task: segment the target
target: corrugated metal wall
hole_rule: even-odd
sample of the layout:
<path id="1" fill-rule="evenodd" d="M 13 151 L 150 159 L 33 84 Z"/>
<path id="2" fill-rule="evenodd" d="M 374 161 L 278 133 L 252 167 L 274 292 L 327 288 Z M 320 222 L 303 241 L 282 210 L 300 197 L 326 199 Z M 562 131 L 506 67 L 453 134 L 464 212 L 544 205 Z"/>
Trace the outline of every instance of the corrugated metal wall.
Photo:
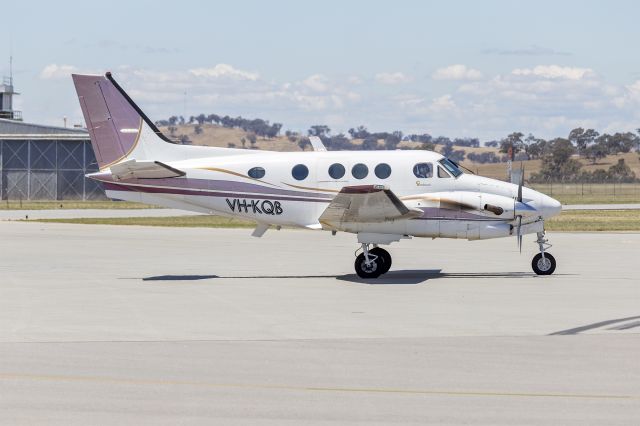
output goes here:
<path id="1" fill-rule="evenodd" d="M 85 178 L 84 174 L 98 170 L 92 147 L 89 141 L 51 140 L 0 140 L 0 195 L 3 200 L 82 200 L 105 199 L 104 191 L 99 183 Z"/>

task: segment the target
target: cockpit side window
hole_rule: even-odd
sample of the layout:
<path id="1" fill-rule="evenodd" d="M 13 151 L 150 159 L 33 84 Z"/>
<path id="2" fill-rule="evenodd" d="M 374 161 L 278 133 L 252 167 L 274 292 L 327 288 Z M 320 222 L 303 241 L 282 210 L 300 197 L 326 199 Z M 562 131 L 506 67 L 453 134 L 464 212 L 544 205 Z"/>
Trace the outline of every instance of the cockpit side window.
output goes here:
<path id="1" fill-rule="evenodd" d="M 419 178 L 429 178 L 433 177 L 433 168 L 431 163 L 417 163 L 413 168 L 413 172 L 416 177 Z"/>
<path id="2" fill-rule="evenodd" d="M 457 165 L 453 162 L 447 158 L 444 158 L 438 162 L 452 175 L 456 178 L 462 174 L 463 173 Z"/>
<path id="3" fill-rule="evenodd" d="M 438 177 L 441 178 L 448 178 L 452 177 L 442 168 L 444 167 L 438 166 Z"/>

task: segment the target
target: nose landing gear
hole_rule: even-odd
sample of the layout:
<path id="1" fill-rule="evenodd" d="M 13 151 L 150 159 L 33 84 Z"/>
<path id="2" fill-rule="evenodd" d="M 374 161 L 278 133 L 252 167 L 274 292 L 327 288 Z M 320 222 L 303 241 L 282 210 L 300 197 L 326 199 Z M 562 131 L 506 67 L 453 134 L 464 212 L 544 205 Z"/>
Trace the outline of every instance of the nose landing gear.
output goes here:
<path id="1" fill-rule="evenodd" d="M 550 253 L 546 253 L 546 250 L 552 246 L 545 237 L 545 232 L 537 232 L 537 238 L 536 242 L 539 246 L 540 253 L 534 256 L 532 263 L 532 270 L 538 275 L 552 275 L 556 268 L 556 260 Z"/>
<path id="2" fill-rule="evenodd" d="M 362 243 L 362 252 L 356 258 L 355 265 L 355 270 L 357 275 L 362 278 L 376 278 L 385 273 L 390 269 L 392 261 L 391 256 L 386 250 L 376 246 L 369 250 L 369 244 Z"/>

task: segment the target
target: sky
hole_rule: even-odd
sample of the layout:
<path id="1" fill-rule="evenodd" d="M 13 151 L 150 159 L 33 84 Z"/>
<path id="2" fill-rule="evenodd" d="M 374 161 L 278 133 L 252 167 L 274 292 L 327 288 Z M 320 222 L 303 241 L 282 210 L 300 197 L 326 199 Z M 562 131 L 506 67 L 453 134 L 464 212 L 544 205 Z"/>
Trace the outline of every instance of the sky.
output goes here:
<path id="1" fill-rule="evenodd" d="M 356 1 L 173 1 L 63 1 L 51 2 L 8 2 L 3 8 L 2 30 L 5 42 L 0 49 L 0 74 L 9 75 L 9 56 L 13 55 L 14 88 L 22 94 L 15 101 L 26 122 L 62 125 L 64 116 L 72 123 L 84 123 L 69 74 L 113 72 L 114 76 L 153 121 L 176 115 L 216 114 L 257 118 L 283 123 L 283 128 L 304 132 L 313 124 L 327 124 L 335 134 L 363 124 L 371 131 L 392 131 L 496 140 L 516 130 L 546 138 L 566 136 L 573 127 L 588 127 L 603 132 L 628 131 L 640 128 L 640 57 L 636 48 L 640 39 L 640 1 L 496 1 Z"/>

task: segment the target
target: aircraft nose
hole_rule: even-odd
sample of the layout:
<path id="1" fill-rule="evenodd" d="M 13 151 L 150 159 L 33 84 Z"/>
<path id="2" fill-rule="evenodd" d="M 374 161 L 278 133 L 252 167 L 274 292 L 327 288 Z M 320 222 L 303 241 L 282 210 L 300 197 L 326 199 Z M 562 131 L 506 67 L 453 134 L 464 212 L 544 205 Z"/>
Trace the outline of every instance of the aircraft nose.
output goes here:
<path id="1" fill-rule="evenodd" d="M 540 200 L 540 209 L 544 218 L 549 218 L 557 215 L 561 212 L 562 208 L 561 204 L 558 200 L 543 194 L 539 194 L 541 195 Z"/>

